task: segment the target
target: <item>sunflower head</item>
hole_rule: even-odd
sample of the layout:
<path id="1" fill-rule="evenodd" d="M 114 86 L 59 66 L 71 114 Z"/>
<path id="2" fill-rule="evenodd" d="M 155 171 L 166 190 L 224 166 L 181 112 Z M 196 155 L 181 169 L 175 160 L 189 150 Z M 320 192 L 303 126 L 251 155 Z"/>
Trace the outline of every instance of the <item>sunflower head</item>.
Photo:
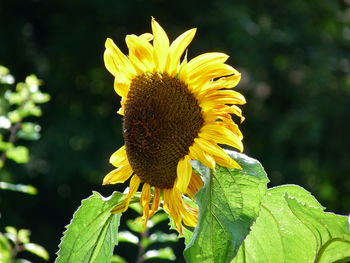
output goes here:
<path id="1" fill-rule="evenodd" d="M 123 183 L 131 177 L 129 190 L 123 201 L 114 208 L 112 212 L 119 213 L 125 211 L 128 207 L 130 200 L 142 184 L 140 202 L 143 208 L 143 222 L 156 213 L 160 204 L 173 219 L 178 231 L 182 233 L 182 225 L 196 226 L 198 211 L 187 202 L 188 198 L 193 199 L 195 194 L 203 184 L 202 178 L 193 170 L 190 161 L 197 160 L 211 169 L 215 169 L 215 164 L 240 169 L 240 166 L 217 144 L 225 144 L 243 151 L 242 135 L 238 127 L 231 118 L 231 114 L 236 114 L 243 122 L 244 118 L 238 105 L 246 103 L 244 97 L 239 93 L 230 89 L 237 85 L 241 76 L 239 72 L 225 63 L 228 58 L 226 54 L 215 52 L 202 54 L 188 61 L 184 52 L 196 33 L 196 28 L 186 31 L 171 43 L 162 27 L 152 18 L 152 34 L 148 33 L 140 35 L 126 35 L 126 43 L 129 50 L 129 55 L 124 55 L 111 39 L 107 39 L 104 57 L 105 65 L 115 78 L 114 89 L 121 98 L 121 107 L 118 113 L 124 116 L 123 125 L 123 136 L 126 143 L 110 157 L 110 161 L 116 168 L 106 175 L 102 184 Z"/>

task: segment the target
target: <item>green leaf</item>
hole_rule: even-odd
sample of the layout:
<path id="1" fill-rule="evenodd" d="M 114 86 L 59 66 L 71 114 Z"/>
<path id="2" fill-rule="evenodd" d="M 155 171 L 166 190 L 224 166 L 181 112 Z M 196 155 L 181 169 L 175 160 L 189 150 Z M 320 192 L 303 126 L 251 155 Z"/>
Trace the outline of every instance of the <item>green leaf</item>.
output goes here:
<path id="1" fill-rule="evenodd" d="M 18 131 L 17 136 L 20 138 L 26 140 L 38 140 L 40 137 L 40 133 L 39 133 L 41 128 L 40 125 L 37 124 L 32 122 L 24 122 L 23 124 L 22 122 L 21 129 Z"/>
<path id="2" fill-rule="evenodd" d="M 0 83 L 3 84 L 13 84 L 14 82 L 14 77 L 11 75 L 9 70 L 7 70 L 9 69 L 1 65 L 0 66 Z"/>
<path id="3" fill-rule="evenodd" d="M 11 252 L 12 254 L 12 248 L 10 243 L 6 237 L 1 233 L 0 234 L 0 262 L 3 263 L 10 263 L 12 257 Z"/>
<path id="4" fill-rule="evenodd" d="M 121 214 L 112 214 L 110 213 L 114 206 L 120 201 L 123 196 L 120 192 L 114 192 L 112 196 L 108 198 L 103 198 L 98 192 L 93 192 L 93 195 L 82 201 L 82 204 L 75 213 L 71 222 L 68 226 L 59 246 L 58 257 L 55 262 L 58 263 L 79 262 L 84 263 L 110 263 L 114 247 L 117 243 L 118 234 L 118 230 Z"/>
<path id="5" fill-rule="evenodd" d="M 31 252 L 31 253 L 36 255 L 46 260 L 50 259 L 49 258 L 49 255 L 47 251 L 41 246 L 37 244 L 31 243 L 27 243 L 23 245 L 25 251 Z"/>
<path id="6" fill-rule="evenodd" d="M 142 230 L 143 222 L 140 220 L 132 219 L 134 220 L 129 219 L 126 223 L 129 229 L 137 233 L 141 233 L 143 232 Z"/>
<path id="7" fill-rule="evenodd" d="M 177 234 L 173 233 L 172 234 L 168 234 L 158 231 L 157 231 L 153 233 L 149 236 L 149 241 L 150 241 L 148 245 L 150 245 L 158 242 L 162 243 L 167 242 L 177 242 L 178 240 Z"/>
<path id="8" fill-rule="evenodd" d="M 150 218 L 150 219 L 152 222 L 154 226 L 164 221 L 168 220 L 168 215 L 166 213 L 162 212 L 159 212 L 157 213 Z"/>
<path id="9" fill-rule="evenodd" d="M 29 153 L 28 149 L 24 146 L 19 146 L 15 147 L 6 151 L 6 154 L 7 158 L 12 160 L 18 163 L 27 163 L 29 160 Z"/>
<path id="10" fill-rule="evenodd" d="M 32 262 L 25 259 L 20 259 L 22 258 L 18 259 L 16 259 L 15 258 L 14 263 L 32 263 Z"/>
<path id="11" fill-rule="evenodd" d="M 0 151 L 6 151 L 14 147 L 14 146 L 13 144 L 9 142 L 5 142 L 1 140 L 0 141 Z"/>
<path id="12" fill-rule="evenodd" d="M 191 241 L 187 247 L 184 254 L 187 262 L 230 262 L 237 252 L 241 244 L 250 231 L 250 227 L 257 218 L 262 200 L 266 194 L 268 181 L 265 171 L 259 162 L 243 154 L 233 152 L 229 152 L 230 156 L 234 159 L 242 166 L 243 170 L 225 168 L 218 165 L 215 171 L 211 171 L 207 168 L 201 165 L 195 168 L 204 176 L 205 183 L 202 189 L 198 192 L 196 196 L 200 211 L 198 222 Z"/>
<path id="13" fill-rule="evenodd" d="M 268 190 L 267 198 L 263 202 L 259 216 L 252 228 L 251 232 L 242 245 L 237 256 L 231 263 L 246 262 L 263 262 L 336 262 L 346 262 L 350 257 L 350 234 L 347 217 L 324 212 L 323 208 L 311 194 L 299 186 L 291 185 L 285 185 Z"/>
<path id="14" fill-rule="evenodd" d="M 18 232 L 17 229 L 11 226 L 6 226 L 5 229 L 6 233 L 5 234 L 6 237 L 14 243 L 16 243 L 17 239 Z"/>
<path id="15" fill-rule="evenodd" d="M 34 93 L 33 93 L 31 97 L 34 102 L 37 103 L 45 103 L 49 101 L 50 99 L 50 95 L 46 93 L 36 92 Z"/>
<path id="16" fill-rule="evenodd" d="M 20 229 L 18 232 L 18 239 L 20 242 L 26 244 L 24 243 L 29 243 L 30 239 L 29 240 L 30 232 L 28 229 Z"/>
<path id="17" fill-rule="evenodd" d="M 118 241 L 121 242 L 125 242 L 134 244 L 138 244 L 139 242 L 139 238 L 135 235 L 128 231 L 121 231 L 120 233 L 119 231 L 118 237 Z"/>
<path id="18" fill-rule="evenodd" d="M 111 259 L 111 263 L 127 263 L 127 261 L 123 258 L 118 255 L 113 255 Z"/>
<path id="19" fill-rule="evenodd" d="M 170 247 L 165 247 L 167 248 L 161 248 L 158 250 L 150 250 L 146 252 L 144 256 L 145 260 L 151 259 L 153 258 L 157 258 L 169 260 L 173 261 L 177 258 L 176 257 L 173 251 Z"/>
<path id="20" fill-rule="evenodd" d="M 36 188 L 30 185 L 14 184 L 9 183 L 5 182 L 0 182 L 0 189 L 7 190 L 16 191 L 25 193 L 33 195 L 36 195 L 38 191 L 37 190 Z"/>

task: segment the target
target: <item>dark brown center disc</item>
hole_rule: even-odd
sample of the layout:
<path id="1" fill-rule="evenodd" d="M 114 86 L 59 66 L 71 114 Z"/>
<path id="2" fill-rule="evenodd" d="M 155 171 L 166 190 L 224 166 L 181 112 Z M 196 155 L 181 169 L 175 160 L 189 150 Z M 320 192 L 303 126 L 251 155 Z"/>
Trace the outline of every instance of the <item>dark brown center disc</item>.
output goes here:
<path id="1" fill-rule="evenodd" d="M 123 134 L 125 142 L 128 159 L 133 171 L 140 177 L 142 181 L 161 189 L 172 188 L 176 179 L 177 167 L 178 161 L 188 154 L 189 148 L 193 143 L 199 132 L 204 122 L 201 112 L 201 109 L 196 99 L 188 89 L 187 85 L 176 78 L 170 77 L 166 74 L 154 73 L 156 74 L 147 73 L 136 77 L 131 83 L 130 90 L 126 101 L 123 128 Z"/>

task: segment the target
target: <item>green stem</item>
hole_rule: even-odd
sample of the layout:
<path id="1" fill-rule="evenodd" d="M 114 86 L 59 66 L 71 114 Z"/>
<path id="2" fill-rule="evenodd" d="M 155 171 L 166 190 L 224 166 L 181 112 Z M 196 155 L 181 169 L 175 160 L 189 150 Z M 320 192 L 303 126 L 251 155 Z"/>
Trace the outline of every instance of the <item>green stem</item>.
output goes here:
<path id="1" fill-rule="evenodd" d="M 143 240 L 148 238 L 149 232 L 149 231 L 147 227 L 143 233 L 141 233 L 141 237 L 138 244 L 139 250 L 138 249 L 138 254 L 137 258 L 136 263 L 143 263 L 145 259 L 144 256 L 146 249 L 145 245 L 144 247 L 142 243 Z"/>

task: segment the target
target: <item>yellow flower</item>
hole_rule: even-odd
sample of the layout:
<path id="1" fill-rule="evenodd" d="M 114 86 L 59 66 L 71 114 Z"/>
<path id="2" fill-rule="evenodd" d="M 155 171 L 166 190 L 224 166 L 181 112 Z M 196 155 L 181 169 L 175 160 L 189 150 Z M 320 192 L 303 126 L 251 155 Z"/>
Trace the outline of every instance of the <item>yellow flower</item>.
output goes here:
<path id="1" fill-rule="evenodd" d="M 245 104 L 245 99 L 240 93 L 228 89 L 237 85 L 241 76 L 239 72 L 224 62 L 229 58 L 226 54 L 214 52 L 202 54 L 187 62 L 187 55 L 181 60 L 185 50 L 194 37 L 196 29 L 188 30 L 170 44 L 167 35 L 161 26 L 152 18 L 152 34 L 148 33 L 140 35 L 126 35 L 126 42 L 129 52 L 128 56 L 124 55 L 111 39 L 106 40 L 104 57 L 105 65 L 115 78 L 114 85 L 115 91 L 121 98 L 121 107 L 118 113 L 124 116 L 123 133 L 125 144 L 111 156 L 110 161 L 117 168 L 105 176 L 103 184 L 123 183 L 131 177 L 129 191 L 121 203 L 116 206 L 112 212 L 119 213 L 123 212 L 128 208 L 130 200 L 143 183 L 140 201 L 143 208 L 143 222 L 156 213 L 161 202 L 164 209 L 173 219 L 177 229 L 182 234 L 182 224 L 192 227 L 196 225 L 198 210 L 189 204 L 188 199 L 192 199 L 203 184 L 202 178 L 192 170 L 190 160 L 197 160 L 213 170 L 217 164 L 227 167 L 241 168 L 218 144 L 225 144 L 243 151 L 242 134 L 232 119 L 230 114 L 234 114 L 245 120 L 236 104 Z"/>

